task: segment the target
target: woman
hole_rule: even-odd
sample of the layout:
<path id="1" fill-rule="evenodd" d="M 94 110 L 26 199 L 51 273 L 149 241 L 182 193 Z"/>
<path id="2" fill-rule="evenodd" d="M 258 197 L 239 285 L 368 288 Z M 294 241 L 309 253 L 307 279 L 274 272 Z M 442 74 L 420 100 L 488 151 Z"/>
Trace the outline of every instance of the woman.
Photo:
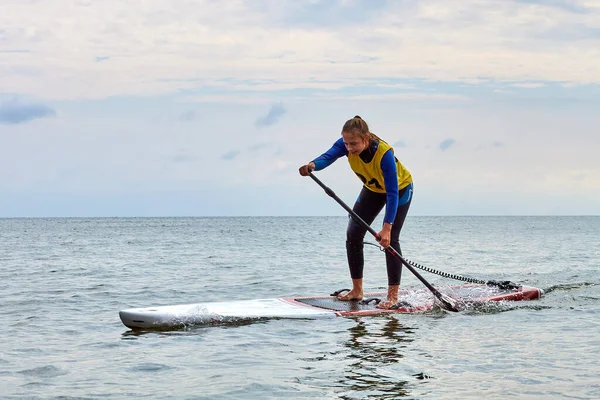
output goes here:
<path id="1" fill-rule="evenodd" d="M 382 229 L 379 233 L 380 239 L 379 243 L 384 247 L 391 246 L 401 254 L 399 236 L 411 202 L 413 189 L 411 174 L 396 158 L 392 147 L 371 132 L 366 122 L 358 115 L 344 123 L 341 138 L 325 153 L 307 164 L 300 167 L 299 171 L 302 176 L 308 176 L 310 172 L 324 169 L 342 156 L 347 156 L 350 166 L 363 183 L 363 187 L 352 209 L 370 226 L 385 204 L 386 208 Z M 350 292 L 338 295 L 338 299 L 346 301 L 363 299 L 363 271 L 364 267 L 363 240 L 367 230 L 351 218 L 348 225 L 346 246 L 348 262 L 353 285 Z M 378 304 L 379 308 L 388 309 L 398 303 L 398 294 L 402 269 L 402 262 L 386 251 L 386 261 L 388 280 L 388 291 L 386 300 Z"/>

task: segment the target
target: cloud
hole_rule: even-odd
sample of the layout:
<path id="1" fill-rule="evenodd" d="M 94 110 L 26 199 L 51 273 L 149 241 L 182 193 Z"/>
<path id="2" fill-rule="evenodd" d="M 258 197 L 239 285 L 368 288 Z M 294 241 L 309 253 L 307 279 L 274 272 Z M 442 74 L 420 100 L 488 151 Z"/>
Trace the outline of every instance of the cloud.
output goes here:
<path id="1" fill-rule="evenodd" d="M 508 94 L 512 94 L 515 92 L 511 91 L 502 89 L 496 89 L 492 90 L 493 93 Z"/>
<path id="2" fill-rule="evenodd" d="M 196 119 L 197 115 L 195 110 L 189 110 L 179 115 L 178 120 L 182 122 L 187 122 L 192 121 Z"/>
<path id="3" fill-rule="evenodd" d="M 354 88 L 332 83 L 322 83 L 322 88 L 311 88 L 311 90 L 291 90 L 285 85 L 256 86 L 252 91 L 230 91 L 223 89 L 222 94 L 208 95 L 188 95 L 184 97 L 183 101 L 199 103 L 211 103 L 216 104 L 220 103 L 235 104 L 270 104 L 272 96 L 270 92 L 278 92 L 280 97 L 285 97 L 286 103 L 299 102 L 306 102 L 306 100 L 319 100 L 341 102 L 371 101 L 382 102 L 393 102 L 400 101 L 413 102 L 466 103 L 471 102 L 473 98 L 460 94 L 430 93 L 405 92 L 398 86 L 399 91 L 392 93 L 384 93 L 376 86 L 366 86 L 358 93 L 347 93 Z M 271 86 L 281 86 L 275 88 Z M 328 87 L 326 91 L 322 89 Z"/>
<path id="4" fill-rule="evenodd" d="M 589 8 L 582 4 L 578 4 L 578 1 L 568 0 L 514 0 L 518 3 L 528 4 L 533 5 L 551 7 L 556 7 L 569 12 L 586 14 L 585 13 L 589 12 Z"/>
<path id="5" fill-rule="evenodd" d="M 239 151 L 230 151 L 230 152 L 223 154 L 221 157 L 222 160 L 232 160 L 236 158 L 240 153 Z"/>
<path id="6" fill-rule="evenodd" d="M 283 7 L 278 7 L 279 11 L 274 15 L 274 19 L 279 26 L 286 27 L 295 27 L 318 28 L 324 26 L 339 28 L 345 26 L 351 27 L 377 16 L 378 14 L 386 9 L 387 0 L 356 0 L 352 1 L 336 0 L 329 0 L 327 1 L 317 1 L 299 2 L 293 1 L 284 3 Z"/>
<path id="7" fill-rule="evenodd" d="M 406 145 L 404 141 L 397 141 L 393 143 L 392 146 L 396 148 L 401 148 L 406 147 Z"/>
<path id="8" fill-rule="evenodd" d="M 52 117 L 56 115 L 55 110 L 43 104 L 23 104 L 16 100 L 0 104 L 0 123 L 7 124 L 16 124 L 25 123 L 35 119 L 47 117 Z"/>
<path id="9" fill-rule="evenodd" d="M 0 50 L 0 53 L 30 53 L 30 51 L 28 50 Z"/>
<path id="10" fill-rule="evenodd" d="M 270 126 L 278 122 L 281 117 L 287 112 L 281 103 L 277 104 L 271 105 L 271 108 L 266 116 L 259 118 L 256 122 L 256 126 Z"/>
<path id="11" fill-rule="evenodd" d="M 449 138 L 444 140 L 439 144 L 439 148 L 443 151 L 447 150 L 448 149 L 456 143 L 455 139 Z"/>
<path id="12" fill-rule="evenodd" d="M 373 101 L 389 101 L 394 102 L 399 101 L 416 102 L 420 101 L 427 102 L 468 102 L 471 100 L 468 96 L 455 94 L 427 93 L 399 92 L 401 93 L 385 94 L 376 93 L 370 94 L 344 95 L 340 94 L 329 94 L 327 97 L 328 100 L 345 101 L 368 100 Z"/>
<path id="13" fill-rule="evenodd" d="M 253 151 L 254 151 L 271 148 L 275 146 L 271 143 L 258 143 L 250 146 L 249 146 L 248 150 Z"/>
<path id="14" fill-rule="evenodd" d="M 522 83 L 516 83 L 508 85 L 508 86 L 522 88 L 530 89 L 534 89 L 539 88 L 547 86 L 546 85 L 542 83 L 526 82 Z"/>
<path id="15" fill-rule="evenodd" d="M 197 157 L 194 156 L 183 152 L 179 152 L 179 154 L 174 155 L 176 156 L 171 157 L 171 161 L 175 162 L 176 163 L 188 163 L 197 160 Z"/>
<path id="16" fill-rule="evenodd" d="M 99 56 L 95 57 L 95 62 L 99 62 L 106 61 L 110 59 L 110 57 L 106 56 Z"/>
<path id="17" fill-rule="evenodd" d="M 0 41 L 4 49 L 26 49 L 27 53 L 3 52 L 3 92 L 23 93 L 42 98 L 60 99 L 103 98 L 118 96 L 173 94 L 219 85 L 231 91 L 242 80 L 255 80 L 302 90 L 326 89 L 333 83 L 351 88 L 360 79 L 383 81 L 390 79 L 424 79 L 434 82 L 476 82 L 481 79 L 498 82 L 523 82 L 600 83 L 600 8 L 595 1 L 521 0 L 486 1 L 476 0 L 381 1 L 355 0 L 307 1 L 217 2 L 210 0 L 145 1 L 143 10 L 131 2 L 111 0 L 73 4 L 66 24 L 56 25 L 55 20 L 64 19 L 62 0 L 49 0 L 42 2 L 8 1 L 0 15 Z M 260 88 L 249 88 L 248 93 L 257 93 Z M 110 62 L 99 62 L 105 59 L 104 55 L 111 55 Z M 216 90 L 210 96 L 223 94 Z"/>

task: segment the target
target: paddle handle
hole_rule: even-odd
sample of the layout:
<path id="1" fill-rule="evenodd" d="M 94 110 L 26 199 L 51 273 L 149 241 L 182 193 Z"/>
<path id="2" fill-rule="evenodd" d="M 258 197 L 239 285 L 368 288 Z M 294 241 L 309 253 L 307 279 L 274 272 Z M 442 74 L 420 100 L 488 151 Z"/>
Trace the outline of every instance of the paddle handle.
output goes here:
<path id="1" fill-rule="evenodd" d="M 322 182 L 311 172 L 310 172 L 309 176 L 320 186 L 323 188 L 327 195 L 328 195 L 338 202 L 353 218 L 357 222 L 366 229 L 379 241 L 380 238 L 378 233 L 368 224 L 359 216 L 346 204 L 335 194 L 333 190 L 328 187 Z"/>

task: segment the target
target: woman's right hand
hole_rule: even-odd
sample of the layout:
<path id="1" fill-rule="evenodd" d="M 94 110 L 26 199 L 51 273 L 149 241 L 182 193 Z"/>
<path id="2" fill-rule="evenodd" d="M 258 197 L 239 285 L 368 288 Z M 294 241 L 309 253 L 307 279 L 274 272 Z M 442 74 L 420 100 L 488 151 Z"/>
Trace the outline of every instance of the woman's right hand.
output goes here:
<path id="1" fill-rule="evenodd" d="M 309 162 L 309 163 L 300 167 L 299 170 L 300 175 L 305 176 L 309 176 L 311 172 L 315 169 L 315 165 L 313 162 Z"/>

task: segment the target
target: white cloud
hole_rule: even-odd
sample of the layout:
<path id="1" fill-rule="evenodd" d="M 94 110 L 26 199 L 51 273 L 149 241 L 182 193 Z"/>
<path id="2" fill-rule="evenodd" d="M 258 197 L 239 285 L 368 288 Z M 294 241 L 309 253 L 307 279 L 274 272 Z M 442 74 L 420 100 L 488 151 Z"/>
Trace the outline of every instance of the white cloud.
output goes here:
<path id="1" fill-rule="evenodd" d="M 384 94 L 350 94 L 346 95 L 334 94 L 326 92 L 308 93 L 303 96 L 299 95 L 286 97 L 286 103 L 303 102 L 307 100 L 315 100 L 327 102 L 349 102 L 364 101 L 387 102 L 438 102 L 461 103 L 467 103 L 472 101 L 468 96 L 459 94 L 429 93 L 408 92 L 404 93 Z M 187 96 L 181 101 L 203 103 L 252 104 L 269 104 L 273 102 L 271 96 L 257 94 L 254 92 L 250 91 L 246 93 L 242 92 L 229 94 L 217 95 L 209 95 Z"/>
<path id="2" fill-rule="evenodd" d="M 420 101 L 435 102 L 439 101 L 446 102 L 468 102 L 471 100 L 468 96 L 456 94 L 457 95 L 438 93 L 422 93 L 409 92 L 405 93 L 385 94 L 343 95 L 345 96 L 336 95 L 324 95 L 321 97 L 325 97 L 329 100 L 344 101 L 369 100 L 381 102 L 390 101 Z"/>
<path id="3" fill-rule="evenodd" d="M 524 88 L 528 88 L 533 89 L 547 86 L 547 85 L 540 83 L 529 83 L 526 82 L 522 83 L 516 83 L 508 85 L 508 86 L 515 87 Z"/>
<path id="4" fill-rule="evenodd" d="M 374 8 L 365 18 L 350 18 L 354 6 L 358 14 L 367 3 L 347 2 L 336 6 L 344 13 L 329 12 L 332 25 L 307 25 L 293 16 L 307 6 L 291 1 L 268 1 L 264 3 L 174 0 L 170 2 L 148 0 L 142 8 L 138 3 L 109 0 L 94 2 L 51 0 L 40 2 L 5 0 L 0 7 L 0 50 L 27 50 L 1 54 L 0 67 L 3 73 L 0 91 L 53 99 L 101 98 L 118 95 L 154 95 L 218 84 L 230 87 L 226 80 L 234 77 L 233 88 L 243 79 L 267 80 L 273 88 L 329 88 L 333 85 L 352 85 L 357 79 L 424 78 L 436 80 L 472 82 L 480 78 L 511 81 L 553 81 L 569 83 L 600 83 L 600 39 L 596 29 L 600 24 L 600 9 L 597 1 L 576 3 L 587 12 L 575 12 L 566 7 L 554 7 L 509 1 L 466 0 L 462 1 L 390 2 L 387 9 Z M 96 62 L 98 57 L 107 58 L 102 62 Z M 344 24 L 343 17 L 353 22 Z"/>

